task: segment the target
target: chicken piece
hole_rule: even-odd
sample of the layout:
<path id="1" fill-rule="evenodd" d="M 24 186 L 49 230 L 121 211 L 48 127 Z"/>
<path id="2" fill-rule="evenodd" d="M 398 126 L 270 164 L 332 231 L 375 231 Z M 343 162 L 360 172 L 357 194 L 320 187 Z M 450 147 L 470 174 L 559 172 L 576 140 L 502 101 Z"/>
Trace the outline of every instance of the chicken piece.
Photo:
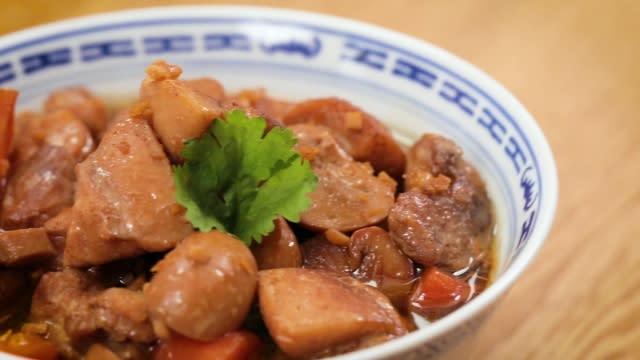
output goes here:
<path id="1" fill-rule="evenodd" d="M 147 313 L 147 304 L 144 295 L 139 291 L 134 291 L 123 288 L 117 288 L 113 287 L 100 292 L 92 299 L 91 306 L 93 310 L 93 316 L 98 319 L 98 323 L 100 328 L 109 333 L 111 339 L 118 341 L 129 339 L 146 343 L 152 341 L 156 338 L 150 325 Z"/>
<path id="2" fill-rule="evenodd" d="M 23 229 L 0 232 L 0 265 L 12 267 L 35 264 L 45 259 L 50 258 L 56 255 L 56 251 L 50 241 L 44 228 L 33 228 L 29 229 Z"/>
<path id="3" fill-rule="evenodd" d="M 70 227 L 67 236 L 64 257 L 65 265 L 77 267 L 102 264 L 113 260 L 135 256 L 147 252 L 161 252 L 172 248 L 194 230 L 184 217 L 185 209 L 177 203 L 174 196 L 175 188 L 169 163 L 150 127 L 143 119 L 126 119 L 111 126 L 105 134 L 97 150 L 76 168 L 77 182 L 76 198 L 72 208 Z"/>
<path id="4" fill-rule="evenodd" d="M 146 302 L 142 293 L 122 288 L 114 288 L 104 289 L 98 284 L 91 281 L 90 277 L 77 270 L 67 269 L 60 272 L 50 272 L 43 275 L 34 292 L 30 316 L 30 321 L 45 321 L 54 326 L 63 328 L 63 333 L 52 332 L 51 335 L 58 338 L 51 339 L 56 343 L 65 342 L 65 346 L 69 346 L 67 339 L 73 342 L 84 339 L 99 332 L 107 333 L 109 339 L 120 341 L 128 339 L 138 342 L 149 343 L 156 339 L 148 318 Z"/>
<path id="5" fill-rule="evenodd" d="M 400 179 L 404 171 L 405 163 L 405 155 L 401 148 L 394 140 L 388 128 L 373 116 L 344 100 L 336 98 L 321 98 L 302 102 L 293 107 L 284 117 L 282 121 L 287 126 L 294 124 L 303 123 L 319 124 L 330 128 L 333 135 L 340 146 L 346 150 L 356 161 L 369 162 L 377 172 L 384 171 L 396 179 Z"/>
<path id="6" fill-rule="evenodd" d="M 5 195 L 2 204 L 2 212 L 0 216 L 0 224 L 5 229 L 13 229 L 29 227 L 40 227 L 49 219 L 56 215 L 63 209 L 72 205 L 74 194 L 74 167 L 76 163 L 75 159 L 62 147 L 45 144 L 28 161 L 18 162 L 8 183 Z"/>
<path id="7" fill-rule="evenodd" d="M 72 157 L 78 162 L 84 160 L 95 148 L 95 143 L 89 130 L 85 124 L 71 112 L 64 110 L 49 113 L 44 115 L 42 121 L 38 123 L 39 128 L 32 130 L 31 135 L 37 137 L 37 140 L 50 145 L 59 146 L 67 150 Z"/>
<path id="8" fill-rule="evenodd" d="M 301 244 L 301 248 L 303 256 L 303 267 L 311 269 L 319 269 L 331 271 L 342 274 L 351 276 L 357 266 L 350 256 L 349 246 L 340 246 L 328 241 L 324 234 L 318 234 Z"/>
<path id="9" fill-rule="evenodd" d="M 16 141 L 12 159 L 16 162 L 28 161 L 34 153 L 45 144 L 57 146 L 65 148 L 74 159 L 78 162 L 84 160 L 88 154 L 95 149 L 95 143 L 89 129 L 81 120 L 68 110 L 56 110 L 49 113 L 41 114 L 26 112 L 19 115 L 17 120 Z"/>
<path id="10" fill-rule="evenodd" d="M 413 265 L 411 261 L 397 246 L 390 238 L 388 233 L 383 229 L 377 226 L 373 226 L 356 230 L 352 235 L 349 247 L 351 257 L 358 265 L 357 269 L 358 277 L 362 280 L 376 280 L 380 282 L 387 278 L 391 278 L 401 280 L 410 280 L 414 277 Z"/>
<path id="11" fill-rule="evenodd" d="M 179 160 L 185 141 L 201 136 L 209 127 L 213 120 L 221 115 L 223 110 L 217 100 L 199 91 L 194 90 L 192 86 L 178 79 L 182 71 L 178 66 L 168 64 L 162 61 L 156 61 L 146 69 L 147 76 L 142 83 L 140 91 L 140 97 L 142 101 L 147 103 L 152 113 L 152 126 L 169 154 L 173 160 Z"/>
<path id="12" fill-rule="evenodd" d="M 158 336 L 165 337 L 169 334 L 169 329 L 189 338 L 202 341 L 210 341 L 229 331 L 238 329 L 246 318 L 255 293 L 257 277 L 257 265 L 250 251 L 241 241 L 221 232 L 213 231 L 206 233 L 195 233 L 184 239 L 181 243 L 152 269 L 155 273 L 152 279 L 144 289 L 144 294 L 149 306 L 149 312 Z"/>
<path id="13" fill-rule="evenodd" d="M 353 161 L 339 146 L 326 128 L 318 125 L 304 124 L 298 124 L 290 127 L 296 135 L 298 140 L 296 147 L 302 156 L 310 160 L 313 170 L 319 179 L 318 186 L 309 196 L 312 201 L 311 207 L 301 214 L 301 224 L 313 230 L 321 230 L 334 229 L 342 232 L 346 232 L 378 223 L 385 218 L 394 201 L 396 182 L 383 172 L 377 176 L 373 176 L 373 170 L 369 164 Z"/>
<path id="14" fill-rule="evenodd" d="M 462 159 L 462 150 L 452 141 L 437 135 L 425 134 L 409 150 L 405 180 L 405 192 L 399 195 L 389 214 L 388 221 L 391 237 L 410 258 L 425 266 L 437 265 L 451 271 L 456 271 L 478 263 L 488 255 L 493 222 L 492 207 L 481 178 L 473 167 Z"/>
<path id="15" fill-rule="evenodd" d="M 107 122 L 107 113 L 104 105 L 102 101 L 85 88 L 81 87 L 71 87 L 56 91 L 50 94 L 46 100 L 44 105 L 46 113 L 54 112 L 58 110 L 66 110 L 71 112 L 79 119 L 85 123 L 94 135 L 99 136 L 105 130 Z"/>
<path id="16" fill-rule="evenodd" d="M 415 261 L 425 266 L 432 266 L 437 265 L 452 271 L 461 270 L 479 262 L 487 256 L 488 246 L 492 237 L 488 229 L 481 232 L 474 226 L 471 212 L 448 197 L 442 196 L 431 197 L 414 189 L 399 195 L 395 205 L 391 210 L 388 220 L 391 236 L 405 254 Z"/>
<path id="17" fill-rule="evenodd" d="M 473 166 L 466 162 L 462 157 L 463 153 L 461 148 L 452 141 L 441 136 L 430 134 L 425 134 L 410 148 L 408 157 L 407 170 L 405 177 L 405 192 L 415 188 L 428 195 L 445 195 L 450 197 L 457 203 L 468 208 L 472 215 L 474 226 L 478 228 L 478 232 L 482 232 L 492 224 L 492 214 L 491 203 L 486 192 L 485 186 L 483 181 Z"/>
<path id="18" fill-rule="evenodd" d="M 256 260 L 259 270 L 265 269 L 289 267 L 300 267 L 302 264 L 302 257 L 299 244 L 295 235 L 285 219 L 278 217 L 274 222 L 275 228 L 270 234 L 262 238 L 260 244 L 256 243 L 251 246 L 251 250 Z"/>
<path id="19" fill-rule="evenodd" d="M 4 228 L 41 227 L 45 221 L 54 216 L 63 208 L 72 205 L 75 177 L 73 170 L 76 164 L 84 159 L 94 148 L 94 141 L 86 125 L 69 111 L 59 110 L 43 115 L 28 113 L 19 116 L 15 148 L 12 157 L 14 169 L 8 183 L 6 195 L 3 201 L 0 222 Z"/>
<path id="20" fill-rule="evenodd" d="M 404 307 L 410 293 L 414 280 L 415 273 L 412 261 L 406 256 L 390 238 L 388 233 L 382 228 L 375 226 L 358 229 L 352 234 L 349 243 L 343 246 L 337 245 L 327 241 L 326 235 L 320 234 L 302 244 L 305 268 L 330 270 L 341 274 L 345 274 L 375 287 L 390 298 L 395 305 Z"/>
<path id="21" fill-rule="evenodd" d="M 407 329 L 400 316 L 386 297 L 375 289 L 347 276 L 341 276 L 327 271 L 296 268 L 261 270 L 258 276 L 258 294 L 262 316 L 270 334 L 281 349 L 288 355 L 294 357 L 312 358 L 333 355 L 373 345 L 407 333 Z"/>

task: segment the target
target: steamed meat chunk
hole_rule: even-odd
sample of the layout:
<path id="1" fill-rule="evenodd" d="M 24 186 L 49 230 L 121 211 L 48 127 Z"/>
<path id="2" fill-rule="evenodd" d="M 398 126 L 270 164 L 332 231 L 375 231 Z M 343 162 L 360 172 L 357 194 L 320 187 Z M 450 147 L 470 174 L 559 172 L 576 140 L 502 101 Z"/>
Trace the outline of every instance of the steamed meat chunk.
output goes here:
<path id="1" fill-rule="evenodd" d="M 120 341 L 127 339 L 131 339 L 145 343 L 152 341 L 156 338 L 152 330 L 147 313 L 147 305 L 146 300 L 142 292 L 129 290 L 130 289 L 112 287 L 98 293 L 94 298 L 92 302 L 92 307 L 95 315 L 98 319 L 98 323 L 101 328 L 109 334 L 112 339 Z"/>
<path id="2" fill-rule="evenodd" d="M 312 201 L 311 207 L 301 214 L 301 224 L 313 230 L 321 230 L 334 229 L 338 231 L 345 232 L 380 222 L 386 217 L 390 208 L 393 204 L 396 186 L 396 182 L 383 172 L 377 176 L 373 175 L 373 170 L 369 164 L 355 161 L 342 150 L 325 127 L 311 124 L 298 124 L 290 127 L 298 139 L 297 148 L 301 155 L 311 161 L 312 167 L 319 180 L 317 188 L 309 196 Z"/>
<path id="3" fill-rule="evenodd" d="M 302 264 L 302 257 L 300 248 L 296 236 L 287 222 L 284 218 L 278 217 L 274 222 L 275 226 L 274 230 L 268 235 L 263 237 L 260 243 L 256 243 L 251 246 L 251 250 L 256 260 L 260 270 L 266 269 L 288 267 L 300 267 Z"/>
<path id="4" fill-rule="evenodd" d="M 95 147 L 91 133 L 85 124 L 69 111 L 58 110 L 44 115 L 29 113 L 22 114 L 17 118 L 16 145 L 12 155 L 13 169 L 2 205 L 1 225 L 5 228 L 38 227 L 43 225 L 45 221 L 54 216 L 65 207 L 71 206 L 73 200 L 75 176 L 73 170 L 76 164 L 84 159 Z"/>
<path id="5" fill-rule="evenodd" d="M 360 280 L 367 282 L 372 280 L 376 282 L 382 282 L 386 279 L 411 280 L 414 274 L 412 261 L 403 254 L 384 229 L 376 226 L 361 228 L 353 233 L 348 244 L 341 246 L 334 244 L 326 240 L 326 235 L 318 235 L 302 244 L 305 267 L 310 268 L 323 269 L 350 274 Z"/>
<path id="6" fill-rule="evenodd" d="M 441 196 L 431 197 L 416 190 L 412 190 L 399 195 L 396 203 L 389 214 L 389 228 L 393 238 L 403 251 L 407 255 L 415 261 L 425 266 L 439 265 L 453 271 L 465 268 L 483 259 L 490 239 L 489 234 L 477 233 L 471 217 L 471 213 L 450 198 Z"/>
<path id="7" fill-rule="evenodd" d="M 452 271 L 458 270 L 477 263 L 488 255 L 493 219 L 491 205 L 482 180 L 474 168 L 462 159 L 462 150 L 453 142 L 440 136 L 428 134 L 420 138 L 411 148 L 408 155 L 407 172 L 405 179 L 405 192 L 399 195 L 389 214 L 388 222 L 391 235 L 405 253 L 415 261 L 425 266 L 438 265 Z"/>
<path id="8" fill-rule="evenodd" d="M 90 131 L 86 124 L 81 121 L 78 117 L 68 110 L 55 110 L 48 113 L 40 114 L 28 112 L 22 113 L 18 116 L 16 123 L 16 128 L 15 147 L 12 156 L 12 160 L 17 163 L 28 161 L 39 148 L 47 144 L 64 148 L 78 162 L 84 160 L 89 153 L 93 151 L 95 147 L 95 143 Z"/>
<path id="9" fill-rule="evenodd" d="M 183 241 L 152 269 L 156 273 L 143 291 L 149 305 L 149 313 L 154 323 L 154 328 L 159 336 L 164 337 L 169 336 L 169 329 L 194 340 L 209 341 L 228 332 L 239 328 L 247 315 L 255 292 L 257 277 L 257 265 L 249 249 L 239 240 L 221 232 L 214 231 L 206 233 L 194 233 Z"/>
<path id="10" fill-rule="evenodd" d="M 1 226 L 6 229 L 12 229 L 28 227 L 40 227 L 50 218 L 54 216 L 66 207 L 72 206 L 74 191 L 74 168 L 77 161 L 62 147 L 45 144 L 27 161 L 18 162 L 8 183 L 5 195 L 2 204 L 2 212 L 0 218 Z"/>
<path id="11" fill-rule="evenodd" d="M 303 255 L 303 267 L 311 269 L 319 269 L 331 271 L 342 274 L 350 275 L 354 272 L 356 265 L 350 256 L 350 252 L 348 246 L 340 246 L 328 241 L 324 234 L 318 234 L 310 239 L 302 243 L 301 247 Z"/>
<path id="12" fill-rule="evenodd" d="M 305 268 L 323 269 L 351 276 L 377 288 L 391 299 L 394 304 L 404 305 L 411 289 L 414 277 L 414 270 L 412 261 L 406 256 L 390 238 L 389 234 L 383 228 L 372 226 L 356 230 L 351 236 L 347 244 L 343 245 L 335 244 L 327 240 L 327 233 L 317 235 L 302 244 Z"/>
<path id="13" fill-rule="evenodd" d="M 173 159 L 179 159 L 185 141 L 199 137 L 210 125 L 214 119 L 223 113 L 218 100 L 198 90 L 194 90 L 193 85 L 178 79 L 182 71 L 178 66 L 168 64 L 162 61 L 158 61 L 146 68 L 147 76 L 142 83 L 140 91 L 140 99 L 148 104 L 152 113 L 152 126 L 166 149 Z"/>
<path id="14" fill-rule="evenodd" d="M 89 129 L 79 118 L 69 111 L 61 110 L 49 113 L 44 115 L 39 129 L 31 131 L 33 135 L 41 138 L 44 143 L 61 147 L 67 150 L 72 157 L 78 162 L 84 160 L 95 148 L 95 144 Z"/>
<path id="15" fill-rule="evenodd" d="M 354 232 L 351 237 L 351 241 L 349 245 L 350 255 L 358 265 L 357 271 L 359 277 L 364 280 L 374 280 L 381 283 L 386 279 L 408 280 L 413 278 L 414 274 L 412 262 L 397 246 L 390 238 L 389 234 L 384 229 L 375 226 L 360 229 Z"/>
<path id="16" fill-rule="evenodd" d="M 337 98 L 321 98 L 302 102 L 294 106 L 283 118 L 283 123 L 287 126 L 300 123 L 307 123 L 323 125 L 329 128 L 339 144 L 357 161 L 369 162 L 377 172 L 384 171 L 399 180 L 404 170 L 405 164 L 405 154 L 393 138 L 388 128 L 373 116 L 348 102 Z"/>
<path id="17" fill-rule="evenodd" d="M 69 111 L 86 124 L 95 135 L 100 134 L 105 130 L 107 122 L 107 116 L 105 107 L 102 101 L 85 88 L 79 87 L 70 87 L 51 93 L 45 102 L 45 112 L 49 113 L 58 110 L 65 110 Z"/>
<path id="18" fill-rule="evenodd" d="M 479 206 L 484 208 L 479 211 L 484 212 L 484 218 L 479 222 L 490 223 L 489 201 L 485 189 L 484 183 L 475 169 L 463 159 L 462 149 L 452 141 L 439 135 L 425 134 L 410 148 L 407 157 L 407 170 L 405 176 L 405 190 L 417 189 L 422 192 L 430 195 L 448 193 L 459 202 L 471 203 L 475 202 Z"/>
<path id="19" fill-rule="evenodd" d="M 141 119 L 126 119 L 110 126 L 97 150 L 76 168 L 77 190 L 65 246 L 64 263 L 70 266 L 85 266 L 102 264 L 117 259 L 135 256 L 147 252 L 165 251 L 172 248 L 193 230 L 184 217 L 185 209 L 175 202 L 173 181 L 169 162 L 148 124 Z"/>
<path id="20" fill-rule="evenodd" d="M 336 354 L 376 344 L 407 333 L 407 329 L 400 316 L 386 297 L 376 290 L 352 278 L 320 270 L 293 268 L 264 270 L 259 273 L 258 294 L 261 312 L 268 330 L 280 348 L 288 355 L 294 357 L 313 358 Z"/>
<path id="21" fill-rule="evenodd" d="M 53 339 L 64 343 L 67 337 L 73 342 L 101 332 L 105 333 L 110 339 L 120 341 L 128 339 L 144 343 L 149 343 L 155 339 L 147 314 L 146 303 L 142 293 L 122 288 L 112 288 L 104 289 L 93 282 L 89 276 L 77 270 L 66 269 L 60 272 L 50 272 L 43 275 L 35 290 L 32 301 L 30 320 L 35 322 L 45 321 L 54 326 L 62 328 L 63 334 L 55 331 L 51 332 L 52 336 L 59 336 L 61 339 Z"/>
<path id="22" fill-rule="evenodd" d="M 431 196 L 438 194 L 452 198 L 455 202 L 466 208 L 471 214 L 474 231 L 480 233 L 488 229 L 492 223 L 492 214 L 491 203 L 486 192 L 484 183 L 473 166 L 466 162 L 462 157 L 462 149 L 452 141 L 441 136 L 430 134 L 425 134 L 410 148 L 407 160 L 407 172 L 405 176 L 405 190 L 417 189 L 422 192 Z"/>

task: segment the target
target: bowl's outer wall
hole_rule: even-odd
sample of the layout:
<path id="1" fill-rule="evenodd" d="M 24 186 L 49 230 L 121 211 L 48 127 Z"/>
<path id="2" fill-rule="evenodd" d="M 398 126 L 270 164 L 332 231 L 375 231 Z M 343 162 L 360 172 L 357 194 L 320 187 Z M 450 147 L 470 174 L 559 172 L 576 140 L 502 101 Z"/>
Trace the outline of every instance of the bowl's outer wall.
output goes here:
<path id="1" fill-rule="evenodd" d="M 157 58 L 183 66 L 185 77 L 212 76 L 220 80 L 230 92 L 249 87 L 265 87 L 275 96 L 293 100 L 324 96 L 344 97 L 378 117 L 391 127 L 399 140 L 408 145 L 426 131 L 445 134 L 463 147 L 467 159 L 476 166 L 484 178 L 496 208 L 499 263 L 498 279 L 485 293 L 447 318 L 389 344 L 340 358 L 394 358 L 407 349 L 422 348 L 421 356 L 443 352 L 448 346 L 434 346 L 440 336 L 439 344 L 454 343 L 441 337 L 446 333 L 462 337 L 470 323 L 477 324 L 483 313 L 511 284 L 535 255 L 550 228 L 557 198 L 557 178 L 554 161 L 547 143 L 532 117 L 506 90 L 472 66 L 433 46 L 380 28 L 333 17 L 269 9 L 225 7 L 188 7 L 132 11 L 85 18 L 19 33 L 0 39 L 0 86 L 20 89 L 19 109 L 38 109 L 48 93 L 64 86 L 82 85 L 117 102 L 135 96 L 146 66 Z"/>

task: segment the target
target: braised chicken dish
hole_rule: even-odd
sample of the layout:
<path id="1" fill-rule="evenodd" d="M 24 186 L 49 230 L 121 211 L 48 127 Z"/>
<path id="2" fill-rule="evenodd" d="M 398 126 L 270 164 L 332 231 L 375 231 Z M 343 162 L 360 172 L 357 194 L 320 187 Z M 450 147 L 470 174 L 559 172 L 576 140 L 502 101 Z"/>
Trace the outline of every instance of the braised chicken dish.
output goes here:
<path id="1" fill-rule="evenodd" d="M 493 207 L 478 171 L 464 159 L 460 146 L 439 134 L 423 134 L 409 147 L 398 144 L 382 121 L 344 99 L 324 98 L 293 102 L 273 98 L 260 88 L 231 93 L 213 78 L 181 79 L 181 67 L 158 61 L 148 66 L 136 100 L 116 112 L 85 87 L 70 87 L 49 94 L 40 111 L 15 113 L 16 90 L 0 90 L 0 351 L 35 359 L 228 359 L 316 359 L 366 348 L 403 336 L 458 309 L 486 289 L 493 264 L 494 223 Z"/>

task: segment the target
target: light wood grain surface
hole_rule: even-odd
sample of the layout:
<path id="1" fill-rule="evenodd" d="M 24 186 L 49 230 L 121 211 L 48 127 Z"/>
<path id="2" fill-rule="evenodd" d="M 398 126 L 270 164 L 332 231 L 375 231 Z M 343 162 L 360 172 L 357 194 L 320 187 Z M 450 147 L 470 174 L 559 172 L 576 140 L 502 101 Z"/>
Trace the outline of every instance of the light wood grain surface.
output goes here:
<path id="1" fill-rule="evenodd" d="M 472 62 L 506 85 L 530 110 L 548 137 L 556 157 L 560 179 L 560 200 L 555 224 L 540 255 L 482 328 L 471 359 L 640 359 L 640 1 L 622 1 L 489 0 L 481 1 L 441 0 L 350 1 L 264 0 L 252 4 L 312 10 L 366 21 L 394 29 L 434 43 Z M 182 1 L 101 0 L 3 0 L 0 9 L 0 34 L 53 20 L 120 8 L 186 3 Z M 218 3 L 213 0 L 188 3 Z M 249 3 L 236 1 L 224 1 L 228 3 Z"/>

